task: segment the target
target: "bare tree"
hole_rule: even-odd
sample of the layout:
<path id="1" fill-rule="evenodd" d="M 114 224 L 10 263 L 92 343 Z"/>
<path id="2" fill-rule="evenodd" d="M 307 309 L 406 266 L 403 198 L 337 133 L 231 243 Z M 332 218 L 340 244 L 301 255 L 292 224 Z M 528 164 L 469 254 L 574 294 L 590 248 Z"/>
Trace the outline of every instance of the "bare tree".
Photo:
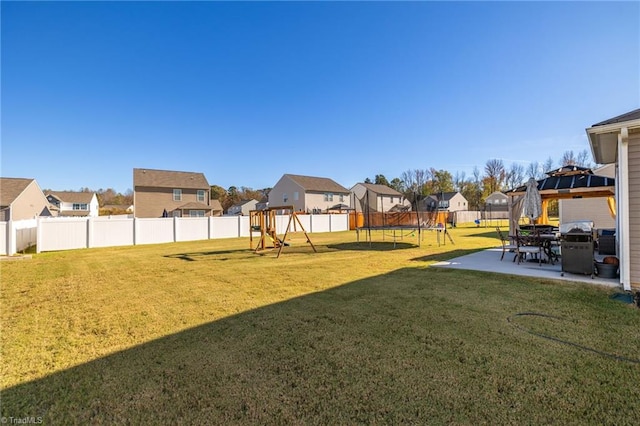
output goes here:
<path id="1" fill-rule="evenodd" d="M 535 162 L 531 162 L 527 167 L 527 177 L 536 179 L 540 172 L 539 173 L 540 166 L 538 162 L 537 161 Z"/>
<path id="2" fill-rule="evenodd" d="M 455 190 L 459 192 L 462 192 L 467 183 L 466 180 L 466 175 L 464 171 L 462 172 L 456 172 L 456 173 L 453 179 L 454 189 Z"/>
<path id="3" fill-rule="evenodd" d="M 485 167 L 485 183 L 487 187 L 485 189 L 489 194 L 502 189 L 506 176 L 505 168 L 502 160 L 498 159 L 491 159 L 486 162 Z"/>
<path id="4" fill-rule="evenodd" d="M 525 173 L 524 166 L 518 163 L 512 163 L 506 175 L 506 179 L 505 181 L 507 188 L 512 189 L 517 187 L 523 184 L 525 179 Z"/>
<path id="5" fill-rule="evenodd" d="M 571 150 L 569 151 L 565 151 L 560 161 L 561 166 L 573 165 L 577 165 L 577 160 L 573 151 Z"/>
<path id="6" fill-rule="evenodd" d="M 555 168 L 554 164 L 553 159 L 549 156 L 542 166 L 542 169 L 540 175 L 536 177 L 536 179 L 540 179 L 544 177 L 547 172 L 551 171 Z"/>
<path id="7" fill-rule="evenodd" d="M 428 179 L 429 173 L 427 170 L 416 169 L 412 170 L 409 170 L 402 173 L 401 178 L 404 183 L 405 190 L 404 193 L 406 199 L 412 202 L 415 208 L 417 203 L 427 194 L 424 193 L 425 189 L 425 185 Z"/>
<path id="8" fill-rule="evenodd" d="M 578 166 L 590 168 L 594 167 L 590 159 L 590 155 L 589 150 L 585 149 L 578 153 L 578 154 L 576 158 L 576 163 Z"/>

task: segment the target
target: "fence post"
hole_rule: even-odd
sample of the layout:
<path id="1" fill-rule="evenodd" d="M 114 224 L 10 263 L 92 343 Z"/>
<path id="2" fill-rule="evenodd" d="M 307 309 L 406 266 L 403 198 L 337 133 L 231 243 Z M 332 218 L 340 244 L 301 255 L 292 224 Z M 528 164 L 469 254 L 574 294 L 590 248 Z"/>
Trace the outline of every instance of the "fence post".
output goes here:
<path id="1" fill-rule="evenodd" d="M 16 253 L 15 248 L 15 230 L 13 224 L 13 220 L 9 219 L 6 225 L 6 252 L 7 256 L 11 256 Z"/>
<path id="2" fill-rule="evenodd" d="M 312 214 L 310 214 L 309 217 L 310 218 L 309 223 L 309 233 L 312 233 L 313 231 L 313 219 L 314 215 Z"/>
<path id="3" fill-rule="evenodd" d="M 41 225 L 41 218 L 37 216 L 36 221 L 36 253 L 41 253 L 42 230 Z"/>
<path id="4" fill-rule="evenodd" d="M 90 249 L 93 245 L 93 222 L 92 217 L 88 217 L 86 223 L 87 234 L 86 241 L 86 247 Z"/>
<path id="5" fill-rule="evenodd" d="M 238 220 L 238 228 L 237 226 L 238 235 L 237 233 L 238 239 L 241 235 L 241 226 L 242 222 L 241 219 L 241 215 L 239 215 L 237 216 Z"/>
<path id="6" fill-rule="evenodd" d="M 177 242 L 178 241 L 177 237 L 178 231 L 178 218 L 179 217 L 175 216 L 173 218 L 173 242 Z"/>
<path id="7" fill-rule="evenodd" d="M 134 247 L 137 243 L 137 221 L 135 215 L 133 218 L 132 226 L 133 238 L 132 238 Z"/>

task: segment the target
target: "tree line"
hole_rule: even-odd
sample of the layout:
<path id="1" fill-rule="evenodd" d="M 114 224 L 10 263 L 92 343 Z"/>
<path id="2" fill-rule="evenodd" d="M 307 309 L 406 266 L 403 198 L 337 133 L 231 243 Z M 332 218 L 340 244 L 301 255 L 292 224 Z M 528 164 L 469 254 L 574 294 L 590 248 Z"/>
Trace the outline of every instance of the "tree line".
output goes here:
<path id="1" fill-rule="evenodd" d="M 470 210 L 483 210 L 484 201 L 491 193 L 516 188 L 524 184 L 531 177 L 537 180 L 543 178 L 548 171 L 568 165 L 573 165 L 590 168 L 594 166 L 590 160 L 590 154 L 586 149 L 578 153 L 567 150 L 556 163 L 550 156 L 544 163 L 533 162 L 526 166 L 515 162 L 506 167 L 502 159 L 490 159 L 485 162 L 482 172 L 476 165 L 473 170 L 472 175 L 468 176 L 463 172 L 452 173 L 446 170 L 432 168 L 406 170 L 401 175 L 390 180 L 380 173 L 373 178 L 366 177 L 363 182 L 385 185 L 396 190 L 404 195 L 406 199 L 413 203 L 427 196 L 444 192 L 459 192 L 468 200 Z M 254 199 L 260 201 L 266 201 L 271 188 L 257 189 L 241 186 L 231 186 L 227 189 L 217 185 L 211 185 L 211 199 L 219 200 L 224 211 L 233 205 L 245 200 Z M 130 188 L 123 194 L 110 188 L 93 191 L 88 188 L 81 188 L 80 192 L 96 192 L 100 206 L 113 205 L 129 206 L 133 204 L 133 192 Z"/>
<path id="2" fill-rule="evenodd" d="M 454 176 L 449 171 L 432 168 L 407 170 L 398 177 L 389 180 L 382 174 L 376 175 L 374 179 L 366 178 L 364 182 L 386 185 L 402 193 L 409 201 L 413 203 L 427 196 L 447 192 L 460 192 L 468 201 L 470 210 L 482 210 L 484 206 L 484 201 L 492 192 L 509 190 L 524 185 L 529 178 L 541 179 L 550 171 L 558 167 L 573 165 L 590 168 L 594 166 L 586 149 L 576 154 L 572 151 L 566 151 L 557 163 L 550 157 L 543 163 L 534 162 L 526 166 L 515 162 L 506 167 L 502 159 L 491 159 L 486 162 L 482 172 L 476 165 L 471 176 L 466 176 L 465 172 L 456 172 Z"/>

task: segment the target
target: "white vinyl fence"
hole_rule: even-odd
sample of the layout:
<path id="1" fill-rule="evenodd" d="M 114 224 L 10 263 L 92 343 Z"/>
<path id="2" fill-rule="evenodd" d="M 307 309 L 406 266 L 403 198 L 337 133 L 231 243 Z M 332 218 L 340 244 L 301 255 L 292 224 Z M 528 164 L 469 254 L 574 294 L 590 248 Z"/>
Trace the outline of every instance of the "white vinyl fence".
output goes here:
<path id="1" fill-rule="evenodd" d="M 0 222 L 0 255 L 14 254 L 22 251 L 32 246 L 36 245 L 37 239 L 37 219 L 30 219 L 28 220 Z"/>
<path id="2" fill-rule="evenodd" d="M 86 248 L 136 245 L 213 239 L 249 237 L 249 216 L 240 216 L 193 218 L 132 218 L 123 216 L 87 218 L 41 218 L 23 221 L 0 222 L 0 255 L 12 255 L 32 245 L 37 245 L 37 252 L 53 251 Z M 349 214 L 325 214 L 323 215 L 297 215 L 308 233 L 330 232 L 349 231 Z M 290 215 L 276 216 L 276 229 L 283 234 L 289 222 Z M 301 231 L 294 221 L 291 225 L 291 231 Z"/>

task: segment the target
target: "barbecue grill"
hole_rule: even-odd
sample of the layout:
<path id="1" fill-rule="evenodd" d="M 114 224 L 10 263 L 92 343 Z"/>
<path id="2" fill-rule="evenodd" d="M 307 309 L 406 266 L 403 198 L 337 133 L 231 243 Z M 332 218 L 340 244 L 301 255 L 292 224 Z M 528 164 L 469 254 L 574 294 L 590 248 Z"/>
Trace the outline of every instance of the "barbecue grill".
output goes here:
<path id="1" fill-rule="evenodd" d="M 560 225 L 562 276 L 566 272 L 578 274 L 587 274 L 594 278 L 594 260 L 593 221 L 577 221 L 573 222 L 568 222 Z"/>

